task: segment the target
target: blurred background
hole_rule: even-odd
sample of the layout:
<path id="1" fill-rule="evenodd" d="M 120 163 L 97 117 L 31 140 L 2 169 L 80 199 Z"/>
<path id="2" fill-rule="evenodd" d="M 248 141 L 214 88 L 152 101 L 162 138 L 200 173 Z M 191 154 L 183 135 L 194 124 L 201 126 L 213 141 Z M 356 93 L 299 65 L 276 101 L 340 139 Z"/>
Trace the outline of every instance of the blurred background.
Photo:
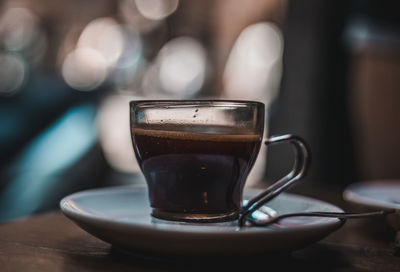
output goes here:
<path id="1" fill-rule="evenodd" d="M 400 22 L 398 1 L 363 1 L 217 0 L 70 0 L 2 0 L 0 7 L 0 222 L 59 208 L 60 198 L 82 189 L 144 182 L 134 157 L 130 139 L 128 101 L 136 99 L 244 99 L 261 101 L 267 105 L 266 134 L 294 133 L 302 137 L 311 145 L 313 160 L 308 177 L 301 183 L 307 186 L 344 186 L 356 181 L 374 179 L 400 178 L 400 106 Z M 287 146 L 277 146 L 267 151 L 264 147 L 248 182 L 248 186 L 263 186 L 274 181 L 290 169 L 292 152 Z"/>

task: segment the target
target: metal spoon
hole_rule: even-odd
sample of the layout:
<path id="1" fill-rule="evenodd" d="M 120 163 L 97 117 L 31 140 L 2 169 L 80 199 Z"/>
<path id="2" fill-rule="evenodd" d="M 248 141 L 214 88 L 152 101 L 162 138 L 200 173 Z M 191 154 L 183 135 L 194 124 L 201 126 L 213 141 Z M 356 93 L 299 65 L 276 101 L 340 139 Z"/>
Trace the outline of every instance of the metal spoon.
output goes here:
<path id="1" fill-rule="evenodd" d="M 370 217 L 377 216 L 382 216 L 397 212 L 394 208 L 389 210 L 383 210 L 371 212 L 359 213 L 334 212 L 306 212 L 290 213 L 279 215 L 276 214 L 276 212 L 270 212 L 263 210 L 260 211 L 265 215 L 261 216 L 253 213 L 253 215 L 248 217 L 247 220 L 251 225 L 258 226 L 267 226 L 271 224 L 276 223 L 282 219 L 290 217 L 326 217 L 337 218 L 342 220 L 351 219 Z"/>

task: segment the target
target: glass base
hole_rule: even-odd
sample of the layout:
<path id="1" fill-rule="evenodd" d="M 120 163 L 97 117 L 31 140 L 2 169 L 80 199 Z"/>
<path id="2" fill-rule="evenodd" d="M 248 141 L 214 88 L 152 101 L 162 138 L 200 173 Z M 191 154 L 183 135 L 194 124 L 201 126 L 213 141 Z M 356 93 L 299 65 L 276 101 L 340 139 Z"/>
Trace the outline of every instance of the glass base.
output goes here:
<path id="1" fill-rule="evenodd" d="M 157 209 L 153 209 L 151 215 L 156 218 L 169 221 L 185 222 L 192 223 L 214 223 L 227 222 L 237 220 L 239 216 L 239 212 L 223 213 L 208 214 L 204 213 L 182 213 L 168 212 Z"/>

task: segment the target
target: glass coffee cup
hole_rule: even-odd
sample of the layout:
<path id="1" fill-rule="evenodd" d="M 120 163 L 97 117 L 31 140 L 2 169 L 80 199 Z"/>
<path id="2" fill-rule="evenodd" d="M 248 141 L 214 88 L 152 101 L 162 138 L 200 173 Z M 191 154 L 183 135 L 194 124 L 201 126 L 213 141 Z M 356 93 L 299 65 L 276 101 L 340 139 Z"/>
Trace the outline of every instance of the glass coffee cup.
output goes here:
<path id="1" fill-rule="evenodd" d="M 299 137 L 292 135 L 277 136 L 264 139 L 265 107 L 263 103 L 251 101 L 215 100 L 143 100 L 130 102 L 130 126 L 134 152 L 148 186 L 149 199 L 153 217 L 166 220 L 196 223 L 205 223 L 224 222 L 238 220 L 239 225 L 244 225 L 246 218 L 263 205 L 305 175 L 309 162 L 309 153 L 306 143 Z M 256 160 L 263 140 L 267 145 L 286 141 L 294 145 L 296 158 L 293 169 L 289 174 L 270 186 L 266 190 L 249 201 L 243 207 L 243 190 L 248 176 Z"/>

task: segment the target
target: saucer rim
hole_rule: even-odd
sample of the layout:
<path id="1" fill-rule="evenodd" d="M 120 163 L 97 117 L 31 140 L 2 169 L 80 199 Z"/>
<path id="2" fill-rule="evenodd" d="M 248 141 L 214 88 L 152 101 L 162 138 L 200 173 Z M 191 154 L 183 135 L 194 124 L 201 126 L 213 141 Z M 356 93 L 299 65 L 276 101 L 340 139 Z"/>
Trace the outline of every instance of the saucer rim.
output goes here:
<path id="1" fill-rule="evenodd" d="M 78 223 L 76 218 L 85 223 L 90 224 L 94 221 L 98 224 L 103 225 L 112 224 L 114 229 L 119 230 L 126 230 L 126 228 L 134 228 L 139 231 L 148 231 L 150 227 L 145 223 L 136 222 L 136 223 L 120 221 L 114 221 L 111 219 L 87 213 L 87 212 L 77 209 L 77 207 L 69 207 L 69 203 L 75 198 L 84 196 L 88 194 L 104 194 L 106 190 L 111 190 L 115 192 L 130 189 L 148 190 L 145 184 L 133 184 L 131 185 L 113 186 L 83 190 L 64 197 L 60 202 L 60 209 L 65 215 L 76 223 Z M 158 228 L 154 227 L 150 229 L 155 232 L 160 232 L 166 234 L 187 233 L 191 235 L 198 235 L 203 236 L 216 235 L 219 237 L 222 235 L 226 235 L 230 236 L 234 233 L 237 235 L 251 235 L 251 233 L 257 233 L 261 232 L 266 234 L 291 233 L 294 229 L 308 231 L 319 229 L 322 227 L 331 227 L 340 228 L 343 223 L 340 219 L 334 218 L 323 218 L 323 221 L 311 224 L 294 226 L 292 227 L 273 229 L 262 227 L 255 227 L 255 226 L 239 228 L 240 227 L 234 228 L 230 226 L 229 230 L 222 231 L 224 232 L 199 230 L 200 225 L 195 225 L 193 229 L 187 228 L 178 229 L 168 228 Z M 331 203 L 322 200 L 302 195 L 283 192 L 282 195 L 304 201 L 311 201 L 314 203 L 318 203 L 329 206 L 336 212 L 344 212 L 341 208 Z M 250 192 L 258 192 L 262 191 L 261 189 L 251 188 L 246 188 L 245 191 Z M 206 227 L 214 227 L 209 225 Z"/>
<path id="2" fill-rule="evenodd" d="M 313 243 L 317 242 L 343 226 L 344 221 L 334 218 L 325 218 L 310 225 L 300 225 L 293 227 L 275 229 L 267 227 L 254 227 L 234 228 L 230 225 L 227 229 L 210 228 L 199 226 L 191 228 L 170 227 L 167 223 L 160 228 L 146 223 L 117 222 L 94 216 L 86 217 L 75 210 L 71 213 L 65 205 L 68 199 L 74 196 L 83 196 L 88 193 L 104 194 L 104 190 L 124 190 L 128 187 L 132 189 L 148 189 L 144 185 L 129 185 L 90 189 L 75 193 L 63 198 L 60 203 L 61 209 L 65 215 L 85 231 L 116 248 L 122 248 L 129 252 L 146 256 L 155 256 L 159 255 L 164 257 L 179 256 L 195 257 L 208 255 L 217 256 L 227 255 L 232 256 L 240 256 L 259 253 L 265 254 L 294 251 Z M 342 210 L 335 205 L 324 201 L 304 196 L 285 193 L 281 194 L 296 197 L 303 200 L 310 200 L 317 205 L 321 203 L 331 208 Z M 263 190 L 248 188 L 258 192 Z"/>

